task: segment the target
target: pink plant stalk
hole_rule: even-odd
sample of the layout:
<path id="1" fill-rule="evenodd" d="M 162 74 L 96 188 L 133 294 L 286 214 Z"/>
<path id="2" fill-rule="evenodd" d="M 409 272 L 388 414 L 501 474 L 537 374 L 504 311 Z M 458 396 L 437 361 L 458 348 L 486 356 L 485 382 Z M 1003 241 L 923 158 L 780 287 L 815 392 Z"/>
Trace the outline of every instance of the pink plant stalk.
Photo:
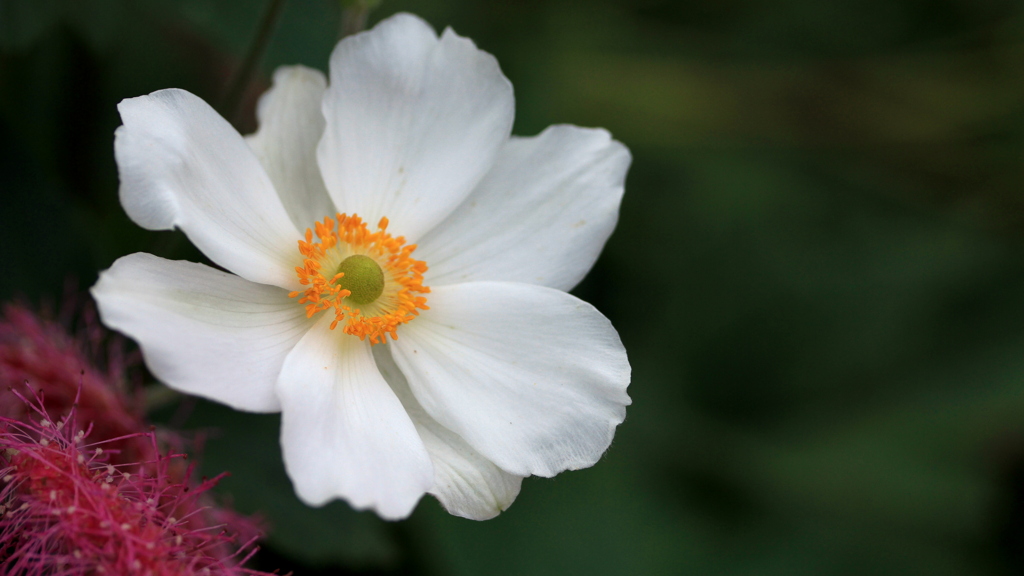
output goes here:
<path id="1" fill-rule="evenodd" d="M 21 421 L 0 417 L 0 564 L 0 573 L 9 576 L 136 574 L 143 576 L 170 576 L 263 574 L 240 567 L 255 551 L 252 540 L 239 545 L 220 527 L 207 525 L 201 499 L 220 477 L 191 486 L 173 479 L 168 469 L 183 456 L 177 454 L 160 455 L 153 432 L 133 432 L 131 439 L 149 444 L 155 460 L 136 466 L 111 464 L 107 448 L 112 442 L 86 442 L 92 430 L 79 428 L 74 406 L 62 419 L 51 419 L 43 402 L 43 396 L 37 393 L 33 401 L 22 401 L 30 418 Z M 236 551 L 225 558 L 219 550 L 228 544 Z M 133 474 L 126 469 L 144 470 Z"/>

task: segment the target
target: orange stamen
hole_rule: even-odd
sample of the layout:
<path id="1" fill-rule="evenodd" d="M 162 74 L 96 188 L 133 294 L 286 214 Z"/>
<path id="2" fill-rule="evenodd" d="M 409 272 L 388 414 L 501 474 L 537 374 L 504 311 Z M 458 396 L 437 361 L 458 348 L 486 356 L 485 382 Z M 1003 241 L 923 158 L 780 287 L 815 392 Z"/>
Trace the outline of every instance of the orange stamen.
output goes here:
<path id="1" fill-rule="evenodd" d="M 300 283 L 308 289 L 292 292 L 288 296 L 294 298 L 300 296 L 298 303 L 305 305 L 307 318 L 323 311 L 333 309 L 335 317 L 330 326 L 332 331 L 344 320 L 343 332 L 375 344 L 397 339 L 397 327 L 412 320 L 422 310 L 429 309 L 423 295 L 431 290 L 422 284 L 423 274 L 427 269 L 426 264 L 411 257 L 416 245 L 406 245 L 404 237 L 393 237 L 387 233 L 388 218 L 380 218 L 377 231 L 371 232 L 358 215 L 336 214 L 337 221 L 326 217 L 305 232 L 305 239 L 298 242 L 299 251 L 303 257 L 303 265 L 295 268 Z M 374 258 L 386 277 L 384 293 L 364 310 L 347 304 L 344 299 L 352 293 L 338 286 L 338 281 L 344 274 L 338 273 L 326 278 L 321 270 L 325 265 L 336 271 L 343 255 L 361 254 Z M 314 231 L 318 241 L 313 240 Z"/>

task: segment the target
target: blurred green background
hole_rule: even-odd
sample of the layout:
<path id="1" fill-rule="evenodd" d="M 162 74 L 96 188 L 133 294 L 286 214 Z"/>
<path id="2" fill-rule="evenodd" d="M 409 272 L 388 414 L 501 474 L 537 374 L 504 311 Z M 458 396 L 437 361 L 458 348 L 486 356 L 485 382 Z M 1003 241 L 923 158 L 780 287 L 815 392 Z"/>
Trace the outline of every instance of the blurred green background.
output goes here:
<path id="1" fill-rule="evenodd" d="M 601 309 L 618 327 L 633 363 L 632 406 L 607 456 L 592 469 L 525 481 L 517 502 L 499 518 L 481 524 L 449 516 L 428 496 L 408 521 L 388 524 L 339 502 L 317 511 L 298 504 L 284 475 L 277 444 L 278 417 L 245 415 L 203 402 L 157 416 L 205 435 L 204 471 L 233 473 L 220 487 L 241 511 L 262 513 L 272 527 L 257 567 L 307 574 L 563 575 L 567 574 L 858 575 L 1021 574 L 1024 566 L 1024 4 L 1005 0 L 531 0 L 512 2 L 453 0 L 386 0 L 370 15 L 370 24 L 397 11 L 415 11 L 439 29 L 450 26 L 496 56 L 517 90 L 517 134 L 530 135 L 555 122 L 606 127 L 635 154 L 619 227 L 594 270 L 575 292 Z M 141 250 L 194 261 L 203 259 L 179 233 L 148 233 L 132 224 L 119 207 L 112 141 L 118 100 L 168 87 L 186 88 L 216 105 L 252 41 L 268 2 L 247 0 L 0 0 L 0 298 L 57 299 L 68 276 L 86 288 L 116 257 Z M 288 1 L 235 124 L 245 133 L 253 130 L 252 105 L 277 65 L 299 63 L 323 69 L 339 31 L 341 6 L 333 0 Z"/>

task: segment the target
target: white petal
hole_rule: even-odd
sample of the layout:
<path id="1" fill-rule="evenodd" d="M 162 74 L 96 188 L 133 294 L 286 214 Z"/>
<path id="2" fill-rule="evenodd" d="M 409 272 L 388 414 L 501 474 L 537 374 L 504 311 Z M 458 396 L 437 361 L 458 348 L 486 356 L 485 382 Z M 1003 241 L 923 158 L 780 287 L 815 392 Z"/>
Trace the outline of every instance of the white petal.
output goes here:
<path id="1" fill-rule="evenodd" d="M 274 388 L 285 357 L 311 325 L 303 309 L 280 288 L 257 284 L 201 264 L 167 260 L 141 252 L 119 258 L 111 268 L 103 272 L 91 292 L 97 303 L 104 324 L 136 340 L 142 349 L 147 366 L 157 378 L 172 388 L 223 403 L 240 410 L 274 413 L 280 409 Z"/>
<path id="2" fill-rule="evenodd" d="M 257 110 L 260 130 L 246 139 L 268 174 L 296 228 L 302 232 L 327 216 L 334 216 L 335 210 L 324 186 L 316 158 L 316 149 L 324 130 L 322 107 L 323 94 L 326 89 L 326 79 L 320 71 L 300 66 L 280 67 L 273 76 L 273 87 L 261 97 Z"/>
<path id="3" fill-rule="evenodd" d="M 493 56 L 477 49 L 473 42 L 447 29 L 439 40 L 427 23 L 410 14 L 398 14 L 379 23 L 374 29 L 342 40 L 331 55 L 330 84 L 323 104 L 327 127 L 318 151 L 319 162 L 327 188 L 340 212 L 357 213 L 373 225 L 383 216 L 390 218 L 392 232 L 413 241 L 442 220 L 463 200 L 490 167 L 499 149 L 509 136 L 514 112 L 512 89 Z"/>
<path id="4" fill-rule="evenodd" d="M 282 406 L 282 445 L 286 469 L 299 497 L 309 505 L 319 506 L 335 498 L 342 498 L 358 509 L 375 509 L 383 518 L 398 519 L 407 516 L 420 498 L 433 484 L 433 469 L 425 448 L 402 404 L 380 374 L 372 357 L 369 343 L 327 328 L 334 316 L 325 315 L 306 335 L 287 358 L 277 387 Z"/>
<path id="5" fill-rule="evenodd" d="M 461 437 L 441 425 L 424 411 L 412 393 L 404 376 L 394 363 L 388 345 L 373 346 L 373 354 L 381 373 L 400 399 L 416 426 L 434 465 L 434 486 L 429 492 L 436 497 L 449 513 L 474 520 L 486 520 L 496 516 L 510 506 L 520 491 L 522 477 L 507 473 L 472 449 Z"/>
<path id="6" fill-rule="evenodd" d="M 503 147 L 495 165 L 465 202 L 443 222 L 420 240 L 416 255 L 431 266 L 425 282 L 432 286 L 470 281 L 495 280 L 531 283 L 567 290 L 575 286 L 593 265 L 616 223 L 626 174 L 631 158 L 628 150 L 603 130 L 562 125 L 549 128 L 537 137 L 512 139 Z"/>
<path id="7" fill-rule="evenodd" d="M 479 282 L 441 286 L 429 295 L 430 309 L 399 329 L 399 339 L 391 344 L 395 360 L 423 408 L 441 424 L 456 433 L 482 455 L 512 474 L 551 476 L 563 470 L 583 468 L 594 464 L 610 444 L 616 426 L 624 420 L 630 371 L 625 351 L 611 323 L 590 305 L 564 292 L 542 286 L 500 282 Z"/>
<path id="8" fill-rule="evenodd" d="M 195 245 L 214 262 L 251 281 L 285 287 L 299 286 L 293 268 L 300 259 L 296 245 L 300 235 L 290 220 L 265 172 L 240 135 L 203 100 L 183 90 L 170 89 L 123 101 L 117 106 L 124 124 L 115 131 L 115 155 L 119 169 L 121 202 L 129 216 L 142 227 L 153 230 L 181 228 Z"/>

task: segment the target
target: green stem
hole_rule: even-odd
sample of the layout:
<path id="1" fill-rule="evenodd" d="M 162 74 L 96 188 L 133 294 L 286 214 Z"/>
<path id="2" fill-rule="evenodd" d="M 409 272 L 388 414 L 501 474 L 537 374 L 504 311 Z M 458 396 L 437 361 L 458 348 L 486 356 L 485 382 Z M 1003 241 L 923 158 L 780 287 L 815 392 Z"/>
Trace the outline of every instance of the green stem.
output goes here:
<path id="1" fill-rule="evenodd" d="M 369 10 L 361 4 L 343 9 L 340 29 L 339 38 L 343 38 L 359 32 L 365 27 L 366 20 Z"/>
<path id="2" fill-rule="evenodd" d="M 379 4 L 381 0 L 343 0 L 341 23 L 339 34 L 339 39 L 355 34 L 363 30 L 366 24 L 369 12 Z"/>
<path id="3" fill-rule="evenodd" d="M 243 61 L 232 78 L 221 105 L 221 112 L 230 120 L 236 120 L 241 111 L 243 97 L 253 74 L 262 58 L 285 5 L 285 0 L 271 0 L 263 16 L 256 36 L 250 45 Z"/>

